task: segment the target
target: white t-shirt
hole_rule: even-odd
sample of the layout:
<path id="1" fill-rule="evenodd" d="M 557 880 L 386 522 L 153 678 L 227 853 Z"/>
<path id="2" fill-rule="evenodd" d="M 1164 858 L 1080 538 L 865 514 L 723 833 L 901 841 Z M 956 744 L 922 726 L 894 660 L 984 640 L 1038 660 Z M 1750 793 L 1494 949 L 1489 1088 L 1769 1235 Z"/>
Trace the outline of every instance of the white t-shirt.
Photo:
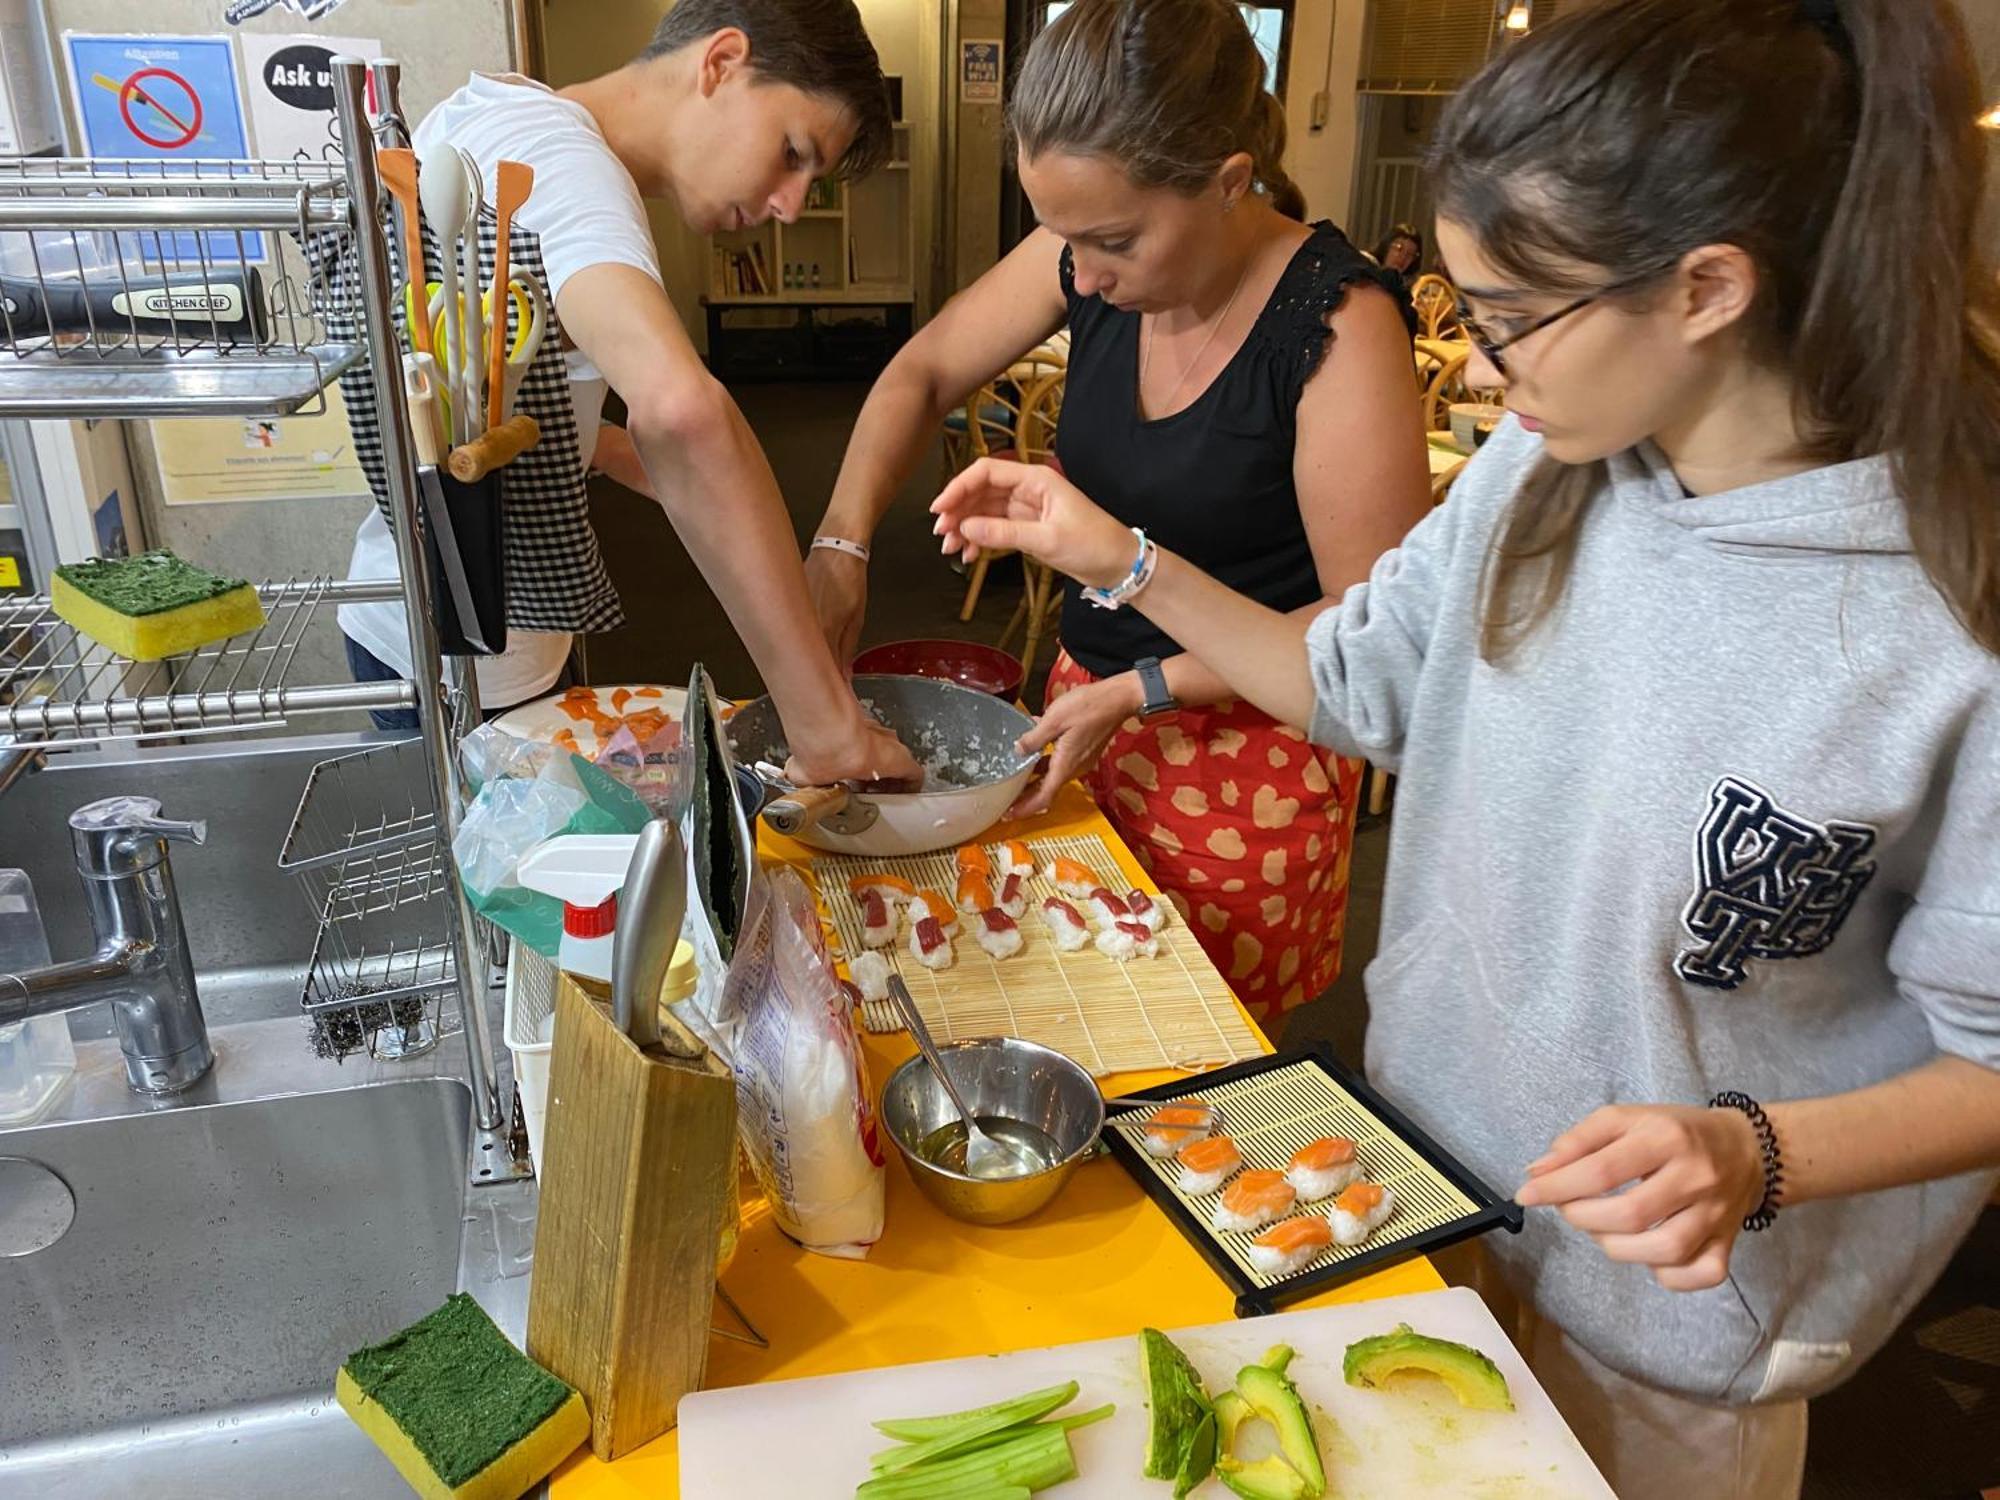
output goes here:
<path id="1" fill-rule="evenodd" d="M 534 187 L 515 222 L 537 236 L 552 300 L 572 275 L 597 264 L 627 264 L 660 281 L 657 255 L 642 198 L 630 174 L 612 152 L 589 112 L 539 83 L 516 75 L 476 75 L 432 111 L 414 133 L 417 152 L 442 139 L 470 152 L 490 183 L 501 159 L 523 162 L 535 169 Z M 570 649 L 569 633 L 511 630 L 504 654 L 476 662 L 482 706 L 498 709 L 540 695 L 555 683 Z M 405 678 L 412 672 L 403 608 L 394 602 L 343 606 L 338 611 L 339 626 L 347 636 Z M 608 386 L 599 371 L 581 351 L 565 350 L 582 462 L 591 462 Z M 348 576 L 354 580 L 398 577 L 393 534 L 377 508 L 372 506 L 357 533 Z"/>

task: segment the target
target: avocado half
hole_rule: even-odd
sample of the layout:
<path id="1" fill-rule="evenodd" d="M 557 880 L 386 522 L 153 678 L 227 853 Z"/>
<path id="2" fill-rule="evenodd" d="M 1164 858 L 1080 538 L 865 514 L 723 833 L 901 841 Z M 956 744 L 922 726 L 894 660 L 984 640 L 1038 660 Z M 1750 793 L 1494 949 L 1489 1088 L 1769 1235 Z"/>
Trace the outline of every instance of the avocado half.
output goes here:
<path id="1" fill-rule="evenodd" d="M 1410 1370 L 1429 1374 L 1441 1379 L 1463 1406 L 1474 1409 L 1506 1412 L 1515 1409 L 1503 1375 L 1489 1357 L 1469 1346 L 1420 1334 L 1404 1323 L 1390 1333 L 1363 1339 L 1348 1347 L 1343 1360 L 1343 1374 L 1348 1385 L 1367 1388 L 1379 1387 L 1390 1377 Z"/>

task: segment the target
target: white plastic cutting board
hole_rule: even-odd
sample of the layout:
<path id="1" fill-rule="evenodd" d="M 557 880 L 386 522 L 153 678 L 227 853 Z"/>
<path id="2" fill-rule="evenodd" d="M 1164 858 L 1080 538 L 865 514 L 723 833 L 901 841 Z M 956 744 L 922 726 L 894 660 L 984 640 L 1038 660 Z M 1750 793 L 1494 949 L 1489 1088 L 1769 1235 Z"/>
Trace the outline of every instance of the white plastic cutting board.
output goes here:
<path id="1" fill-rule="evenodd" d="M 1236 1371 L 1282 1341 L 1298 1351 L 1289 1373 L 1314 1414 L 1332 1495 L 1349 1500 L 1616 1500 L 1481 1300 L 1470 1289 L 1453 1290 L 1292 1312 L 1171 1333 L 1213 1391 L 1233 1384 Z M 679 1405 L 682 1495 L 691 1500 L 842 1500 L 869 1474 L 868 1456 L 889 1443 L 869 1425 L 876 1418 L 944 1413 L 978 1406 L 1074 1378 L 1082 1387 L 1071 1412 L 1116 1402 L 1114 1418 L 1071 1434 L 1080 1477 L 1045 1493 L 1062 1500 L 1169 1500 L 1171 1486 L 1141 1477 L 1147 1419 L 1135 1337 L 695 1393 Z M 1511 1414 L 1463 1409 L 1437 1382 L 1426 1379 L 1389 1390 L 1350 1389 L 1340 1376 L 1344 1350 L 1356 1339 L 1391 1331 L 1399 1323 L 1480 1349 L 1500 1366 L 1517 1407 Z M 1227 1500 L 1227 1491 L 1213 1478 L 1195 1492 L 1197 1500 Z M 1246 1433 L 1242 1456 L 1259 1457 L 1276 1445 L 1254 1446 Z"/>

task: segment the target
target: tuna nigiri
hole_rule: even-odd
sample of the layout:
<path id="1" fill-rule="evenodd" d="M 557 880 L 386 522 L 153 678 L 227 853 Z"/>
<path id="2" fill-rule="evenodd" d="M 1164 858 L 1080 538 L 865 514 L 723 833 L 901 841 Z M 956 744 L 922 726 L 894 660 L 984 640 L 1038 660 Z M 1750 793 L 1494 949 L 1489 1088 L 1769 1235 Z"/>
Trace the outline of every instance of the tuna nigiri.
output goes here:
<path id="1" fill-rule="evenodd" d="M 1259 1169 L 1245 1172 L 1225 1189 L 1210 1221 L 1216 1229 L 1224 1231 L 1246 1231 L 1259 1229 L 1287 1213 L 1294 1204 L 1296 1192 L 1280 1171 Z"/>
<path id="2" fill-rule="evenodd" d="M 1044 871 L 1045 876 L 1063 896 L 1079 899 L 1088 898 L 1101 884 L 1094 871 L 1075 860 L 1057 856 Z"/>
<path id="3" fill-rule="evenodd" d="M 926 917 L 936 920 L 946 935 L 955 935 L 959 930 L 956 907 L 940 892 L 927 889 L 916 894 L 909 905 L 908 914 L 913 925 Z"/>
<path id="4" fill-rule="evenodd" d="M 886 946 L 894 941 L 897 929 L 897 919 L 895 909 L 877 889 L 870 889 L 862 896 L 862 942 L 869 950 Z"/>
<path id="5" fill-rule="evenodd" d="M 998 862 L 998 870 L 1004 876 L 1019 874 L 1023 876 L 1032 875 L 1035 869 L 1035 858 L 1027 842 L 1016 839 L 1001 845 Z"/>
<path id="6" fill-rule="evenodd" d="M 996 905 L 996 901 L 987 873 L 972 869 L 965 869 L 959 876 L 956 891 L 958 908 L 962 912 L 975 915 Z"/>
<path id="7" fill-rule="evenodd" d="M 973 933 L 981 948 L 998 962 L 1022 951 L 1024 940 L 1017 922 L 1011 916 L 997 908 L 990 908 L 980 913 L 973 927 Z"/>
<path id="8" fill-rule="evenodd" d="M 893 909 L 910 900 L 916 893 L 916 888 L 907 880 L 886 872 L 874 872 L 854 876 L 849 881 L 850 894 L 858 901 L 863 899 L 870 890 L 877 891 Z"/>
<path id="9" fill-rule="evenodd" d="M 1041 910 L 1042 918 L 1059 950 L 1065 952 L 1073 952 L 1083 947 L 1090 939 L 1090 931 L 1082 916 L 1066 901 L 1057 896 L 1044 899 Z"/>
<path id="10" fill-rule="evenodd" d="M 1199 1099 L 1190 1098 L 1159 1106 L 1151 1115 L 1142 1133 L 1142 1142 L 1148 1154 L 1161 1159 L 1172 1157 L 1186 1144 L 1206 1137 L 1213 1128 L 1216 1116 L 1213 1107 Z"/>
<path id="11" fill-rule="evenodd" d="M 941 970 L 950 966 L 953 960 L 952 946 L 936 917 L 925 916 L 913 923 L 909 945 L 911 956 L 923 966 L 935 970 Z"/>
<path id="12" fill-rule="evenodd" d="M 1180 1169 L 1177 1185 L 1182 1193 L 1197 1196 L 1216 1191 L 1243 1163 L 1243 1158 L 1233 1141 L 1228 1136 L 1213 1136 L 1191 1141 L 1180 1148 L 1176 1154 Z"/>
<path id="13" fill-rule="evenodd" d="M 1292 1157 L 1285 1173 L 1303 1202 L 1312 1202 L 1334 1195 L 1362 1177 L 1363 1167 L 1357 1159 L 1354 1141 L 1341 1138 L 1322 1138 L 1300 1148 Z"/>
<path id="14" fill-rule="evenodd" d="M 1153 898 L 1142 890 L 1134 889 L 1123 898 L 1134 919 L 1143 922 L 1155 935 L 1166 926 L 1168 918 L 1167 903 Z"/>
<path id="15" fill-rule="evenodd" d="M 1344 1189 L 1336 1199 L 1328 1215 L 1333 1237 L 1342 1246 L 1359 1245 L 1390 1216 L 1394 1208 L 1394 1197 L 1389 1187 L 1358 1179 Z"/>
<path id="16" fill-rule="evenodd" d="M 1266 1276 L 1289 1276 L 1302 1269 L 1333 1243 L 1333 1234 L 1327 1219 L 1317 1214 L 1307 1214 L 1281 1221 L 1258 1235 L 1247 1248 L 1246 1255 L 1253 1269 Z"/>
<path id="17" fill-rule="evenodd" d="M 996 903 L 999 908 L 1018 921 L 1025 913 L 1029 897 L 1025 882 L 1026 878 L 1023 873 L 1016 871 L 1004 875 Z"/>
<path id="18" fill-rule="evenodd" d="M 1084 909 L 1092 924 L 1101 930 L 1109 929 L 1118 923 L 1132 918 L 1131 910 L 1123 900 L 1110 890 L 1101 886 L 1093 889 L 1089 894 Z"/>
<path id="19" fill-rule="evenodd" d="M 990 878 L 994 869 L 993 862 L 983 847 L 977 844 L 966 844 L 956 851 L 956 867 L 961 875 L 974 872 Z"/>

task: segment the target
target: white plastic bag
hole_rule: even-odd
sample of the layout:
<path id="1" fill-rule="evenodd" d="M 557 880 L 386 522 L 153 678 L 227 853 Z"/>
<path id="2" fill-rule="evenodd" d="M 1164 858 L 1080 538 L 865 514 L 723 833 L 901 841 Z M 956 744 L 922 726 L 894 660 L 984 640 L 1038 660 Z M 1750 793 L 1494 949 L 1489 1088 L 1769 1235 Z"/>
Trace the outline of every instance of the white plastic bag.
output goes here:
<path id="1" fill-rule="evenodd" d="M 716 1011 L 699 1028 L 732 1066 L 738 1089 L 739 1130 L 747 1156 L 781 1229 L 807 1248 L 828 1255 L 859 1259 L 880 1235 L 884 1224 L 885 1163 L 849 998 L 834 975 L 810 895 L 797 873 L 781 868 L 753 884 L 750 906 Z"/>

